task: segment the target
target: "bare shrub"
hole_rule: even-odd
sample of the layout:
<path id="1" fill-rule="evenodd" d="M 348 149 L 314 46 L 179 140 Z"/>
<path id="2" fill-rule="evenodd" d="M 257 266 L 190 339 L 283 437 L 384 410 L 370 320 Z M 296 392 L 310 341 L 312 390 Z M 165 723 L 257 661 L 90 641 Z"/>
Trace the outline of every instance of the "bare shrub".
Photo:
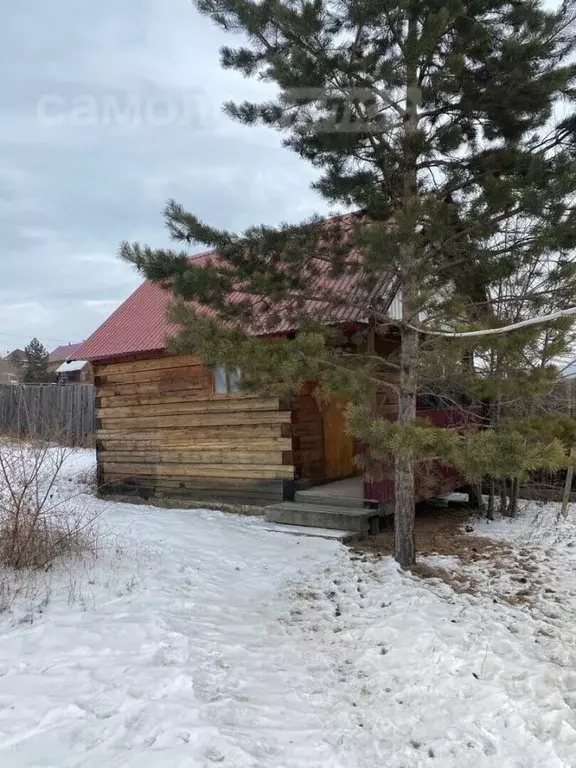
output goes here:
<path id="1" fill-rule="evenodd" d="M 83 487 L 83 491 L 91 493 L 96 493 L 98 488 L 96 467 L 80 473 L 75 478 L 78 485 Z"/>
<path id="2" fill-rule="evenodd" d="M 63 468 L 71 453 L 70 449 L 55 445 L 46 439 L 29 442 L 18 440 L 6 441 L 0 445 L 0 566 L 16 570 L 27 569 L 46 569 L 58 558 L 83 554 L 95 548 L 97 536 L 96 521 L 98 513 L 91 505 L 80 498 L 83 492 L 77 486 L 64 483 Z"/>

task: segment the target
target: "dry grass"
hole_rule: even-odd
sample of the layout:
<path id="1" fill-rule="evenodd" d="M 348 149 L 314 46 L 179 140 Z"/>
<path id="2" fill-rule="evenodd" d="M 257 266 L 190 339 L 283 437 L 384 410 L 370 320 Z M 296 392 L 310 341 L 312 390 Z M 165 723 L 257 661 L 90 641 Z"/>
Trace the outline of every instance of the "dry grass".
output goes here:
<path id="1" fill-rule="evenodd" d="M 95 468 L 78 474 L 75 479 L 77 484 L 83 488 L 86 493 L 96 494 L 98 486 L 97 481 L 97 473 Z"/>
<path id="2" fill-rule="evenodd" d="M 76 501 L 81 492 L 75 487 L 62 489 L 61 484 L 63 467 L 70 455 L 70 449 L 54 446 L 50 440 L 40 440 L 29 442 L 13 440 L 3 442 L 0 448 L 0 567 L 18 571 L 47 569 L 57 558 L 77 556 L 95 549 L 97 538 L 96 520 L 99 514 L 88 504 L 80 504 Z"/>
<path id="3" fill-rule="evenodd" d="M 474 536 L 465 531 L 466 526 L 472 527 L 474 516 L 469 508 L 459 507 L 440 507 L 423 505 L 418 508 L 415 529 L 416 547 L 420 556 L 436 555 L 445 556 L 457 556 L 464 562 L 479 560 L 486 551 L 491 551 L 493 547 L 500 548 L 500 543 L 483 537 Z M 382 555 L 393 555 L 394 543 L 393 517 L 386 518 L 389 528 L 377 535 L 366 539 L 356 546 L 356 549 Z"/>
<path id="4" fill-rule="evenodd" d="M 530 603 L 541 586 L 540 569 L 532 553 L 501 540 L 487 538 L 473 534 L 475 519 L 469 508 L 445 508 L 421 506 L 417 515 L 415 532 L 418 555 L 417 565 L 412 569 L 412 573 L 421 578 L 440 581 L 448 585 L 457 593 L 481 594 L 513 604 Z M 355 545 L 355 550 L 377 556 L 387 556 L 393 554 L 393 531 L 392 519 L 388 530 Z M 429 556 L 458 557 L 459 567 L 451 568 L 425 561 Z"/>

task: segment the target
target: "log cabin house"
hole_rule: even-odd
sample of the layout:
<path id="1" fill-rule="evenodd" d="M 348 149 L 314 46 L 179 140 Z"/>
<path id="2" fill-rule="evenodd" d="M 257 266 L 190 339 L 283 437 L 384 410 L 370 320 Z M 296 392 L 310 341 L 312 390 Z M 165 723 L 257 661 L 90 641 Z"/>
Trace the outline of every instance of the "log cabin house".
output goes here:
<path id="1" fill-rule="evenodd" d="M 93 364 L 97 402 L 97 454 L 98 482 L 102 491 L 112 494 L 136 493 L 146 498 L 174 498 L 266 504 L 292 499 L 297 490 L 320 488 L 324 494 L 336 489 L 363 505 L 385 509 L 393 502 L 394 488 L 392 480 L 371 480 L 360 475 L 356 461 L 357 445 L 346 432 L 343 402 L 336 398 L 324 404 L 315 397 L 313 383 L 305 384 L 297 395 L 289 398 L 263 397 L 238 392 L 237 374 L 221 369 L 210 371 L 190 355 L 173 356 L 166 350 L 166 338 L 172 330 L 165 316 L 171 294 L 147 280 L 78 348 L 77 355 Z M 453 473 L 441 469 L 434 484 L 420 480 L 420 499 L 455 489 L 456 481 Z M 356 344 L 367 332 L 367 319 L 357 316 L 336 319 L 343 337 Z M 401 299 L 391 282 L 381 295 L 392 323 L 401 310 Z M 386 355 L 399 351 L 399 335 L 393 329 L 387 337 L 377 337 L 376 353 Z M 447 425 L 454 421 L 449 412 L 429 409 L 420 413 L 438 424 Z M 394 418 L 394 403 L 384 395 L 379 404 L 383 418 Z M 288 333 L 294 330 L 284 326 L 277 333 Z"/>

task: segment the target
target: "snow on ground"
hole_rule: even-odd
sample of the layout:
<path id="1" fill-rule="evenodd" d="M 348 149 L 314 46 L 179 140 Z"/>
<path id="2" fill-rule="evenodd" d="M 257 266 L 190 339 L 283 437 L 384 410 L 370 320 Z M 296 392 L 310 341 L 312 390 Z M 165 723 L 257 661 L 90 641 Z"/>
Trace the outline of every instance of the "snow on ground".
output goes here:
<path id="1" fill-rule="evenodd" d="M 533 524 L 478 524 L 475 530 L 518 541 L 518 557 L 537 566 L 532 602 L 516 604 L 492 597 L 486 588 L 475 594 L 458 594 L 441 580 L 422 580 L 399 571 L 392 561 L 352 552 L 336 542 L 267 531 L 262 520 L 202 510 L 187 511 L 96 501 L 102 506 L 103 550 L 100 559 L 72 572 L 63 566 L 50 573 L 49 596 L 41 606 L 17 605 L 0 617 L 0 765 L 15 768 L 261 768 L 563 768 L 576 766 L 576 546 L 576 524 L 564 523 L 560 536 L 529 537 Z M 62 494 L 93 464 L 91 452 L 77 452 L 59 486 Z M 450 558 L 443 564 L 454 570 L 458 565 Z"/>

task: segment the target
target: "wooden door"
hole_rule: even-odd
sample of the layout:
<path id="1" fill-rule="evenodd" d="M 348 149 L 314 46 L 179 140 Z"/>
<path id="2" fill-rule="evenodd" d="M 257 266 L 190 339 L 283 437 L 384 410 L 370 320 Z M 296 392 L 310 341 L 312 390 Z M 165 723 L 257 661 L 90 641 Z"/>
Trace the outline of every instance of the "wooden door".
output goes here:
<path id="1" fill-rule="evenodd" d="M 346 420 L 345 415 L 346 403 L 344 399 L 339 397 L 332 397 L 328 402 L 324 403 L 322 412 L 323 422 L 325 469 L 325 479 L 329 481 L 349 477 L 355 474 L 355 464 L 354 460 L 355 448 L 355 440 L 346 431 Z"/>

